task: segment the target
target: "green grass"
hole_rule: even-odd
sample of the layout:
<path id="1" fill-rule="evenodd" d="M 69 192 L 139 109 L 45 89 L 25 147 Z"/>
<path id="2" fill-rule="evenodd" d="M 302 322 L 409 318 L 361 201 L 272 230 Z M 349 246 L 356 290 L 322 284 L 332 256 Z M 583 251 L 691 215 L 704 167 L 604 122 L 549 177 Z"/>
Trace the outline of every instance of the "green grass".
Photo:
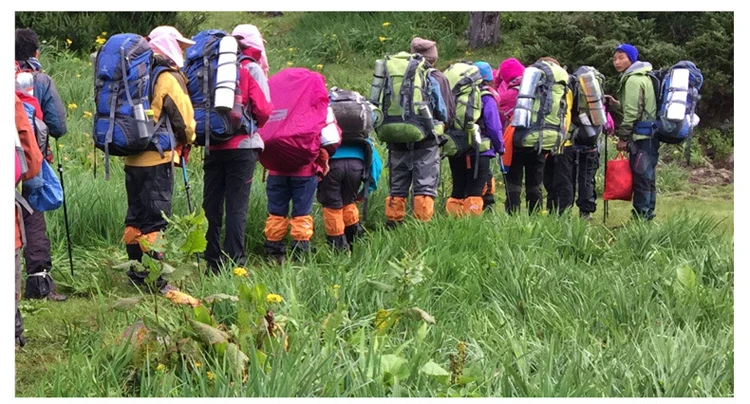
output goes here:
<path id="1" fill-rule="evenodd" d="M 110 307 L 119 298 L 139 296 L 122 271 L 110 267 L 127 259 L 121 240 L 126 203 L 122 162 L 113 157 L 110 182 L 104 181 L 102 153 L 93 153 L 90 137 L 91 120 L 83 112 L 92 110 L 92 70 L 86 59 L 50 50 L 41 59 L 52 75 L 69 110 L 69 133 L 61 139 L 76 277 L 69 276 L 62 209 L 47 214 L 48 230 L 52 243 L 56 283 L 72 299 L 63 303 L 22 301 L 29 345 L 16 353 L 17 395 L 26 397 L 153 396 L 447 396 L 725 397 L 734 395 L 733 186 L 701 187 L 688 182 L 689 172 L 675 163 L 657 167 L 657 219 L 652 223 L 630 222 L 630 203 L 610 201 L 610 216 L 603 226 L 601 201 L 591 224 L 572 216 L 508 216 L 499 211 L 477 218 L 457 220 L 444 216 L 444 196 L 450 191 L 448 163 L 443 162 L 443 184 L 434 221 L 426 224 L 410 220 L 394 232 L 383 231 L 387 173 L 383 173 L 383 185 L 372 196 L 366 238 L 356 245 L 352 255 L 334 254 L 326 247 L 320 207 L 314 206 L 316 252 L 299 264 L 271 267 L 261 258 L 266 198 L 260 165 L 256 171 L 247 220 L 248 278 L 235 278 L 230 271 L 216 277 L 191 276 L 182 289 L 199 299 L 217 293 L 237 295 L 239 284 L 264 284 L 285 301 L 272 307 L 290 338 L 290 352 L 266 349 L 268 370 L 251 353 L 246 384 L 234 376 L 225 358 L 206 348 L 192 355 L 192 364 L 167 359 L 161 342 L 137 349 L 121 338 L 128 324 L 153 315 L 152 298 L 124 313 Z M 237 13 L 211 13 L 204 27 L 230 29 L 238 23 L 255 22 L 267 37 L 272 73 L 290 62 L 311 68 L 320 63 L 329 84 L 364 90 L 369 86 L 372 60 L 383 50 L 391 52 L 407 47 L 412 34 L 439 40 L 442 69 L 458 57 L 484 58 L 496 65 L 507 53 L 494 48 L 465 56 L 465 42 L 455 27 L 465 13 L 438 13 L 425 17 L 403 13 L 349 13 L 332 17 L 323 13 L 291 13 L 268 19 Z M 475 380 L 449 385 L 419 370 L 430 361 L 448 371 L 460 341 L 468 346 L 463 375 Z M 191 334 L 181 324 L 195 313 L 159 298 L 159 316 L 165 327 L 174 327 L 171 343 Z M 417 306 L 435 318 L 435 324 L 405 317 L 379 332 L 374 323 L 379 310 Z M 377 282 L 394 285 L 389 262 L 403 268 L 424 268 L 424 279 L 405 289 L 405 293 L 386 291 Z M 229 328 L 239 322 L 240 310 L 228 301 L 209 306 L 215 319 Z M 194 205 L 202 200 L 201 148 L 194 151 L 189 166 Z M 188 213 L 181 176 L 176 172 L 173 214 Z M 334 33 L 341 38 L 330 51 L 317 45 Z M 432 28 L 424 22 L 436 16 L 443 24 Z M 600 166 L 596 185 L 601 196 L 603 170 Z M 381 43 L 378 38 L 386 28 L 391 39 Z M 504 200 L 500 184 L 497 207 Z"/>

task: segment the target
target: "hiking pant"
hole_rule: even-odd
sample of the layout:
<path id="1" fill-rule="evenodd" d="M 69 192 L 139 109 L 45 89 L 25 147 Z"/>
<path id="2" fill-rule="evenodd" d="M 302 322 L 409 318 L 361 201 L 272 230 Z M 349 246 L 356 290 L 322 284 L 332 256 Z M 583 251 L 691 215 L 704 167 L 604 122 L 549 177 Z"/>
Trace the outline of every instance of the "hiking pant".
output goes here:
<path id="1" fill-rule="evenodd" d="M 246 222 L 250 192 L 255 168 L 258 157 L 258 151 L 250 149 L 237 149 L 235 150 L 220 150 L 212 151 L 204 160 L 204 172 L 203 207 L 208 223 L 208 228 L 206 236 L 207 242 L 205 257 L 208 266 L 216 271 L 223 262 L 227 256 L 238 266 L 244 266 L 246 261 L 245 244 L 245 236 Z M 226 223 L 223 249 L 220 244 L 222 224 L 226 212 Z"/>
<path id="2" fill-rule="evenodd" d="M 508 191 L 508 199 L 506 202 L 506 211 L 512 214 L 520 209 L 521 201 L 521 188 L 525 172 L 525 181 L 526 199 L 528 207 L 530 213 L 534 212 L 542 202 L 542 192 L 541 187 L 543 180 L 546 150 L 544 150 L 540 153 L 532 148 L 529 147 L 525 148 L 514 148 L 512 162 L 507 175 Z"/>
<path id="3" fill-rule="evenodd" d="M 656 191 L 655 178 L 655 171 L 658 160 L 659 140 L 654 136 L 650 138 L 631 142 L 630 147 L 630 166 L 632 171 L 633 181 L 633 215 L 644 219 L 651 220 L 655 217 Z"/>
<path id="4" fill-rule="evenodd" d="M 21 266 L 21 248 L 15 250 L 15 319 L 15 338 L 19 338 L 22 334 L 24 329 L 23 326 L 23 321 L 18 305 L 19 301 L 21 297 L 21 285 L 22 281 Z"/>
<path id="5" fill-rule="evenodd" d="M 550 212 L 554 212 L 561 214 L 573 205 L 574 197 L 574 167 L 576 159 L 576 153 L 572 146 L 565 146 L 561 154 L 548 156 L 545 163 L 543 183 L 547 193 L 547 198 L 546 209 Z"/>
<path id="6" fill-rule="evenodd" d="M 596 211 L 596 202 L 595 179 L 599 164 L 599 151 L 597 147 L 582 149 L 576 151 L 576 160 L 574 166 L 574 178 L 578 179 L 574 185 L 577 189 L 577 195 L 576 204 L 581 214 L 592 213 Z"/>
<path id="7" fill-rule="evenodd" d="M 410 150 L 400 150 L 389 147 L 388 162 L 390 180 L 389 185 L 389 195 L 386 199 L 386 217 L 389 222 L 402 222 L 405 216 L 407 198 L 411 187 L 414 197 L 414 215 L 419 220 L 428 221 L 432 218 L 434 211 L 434 199 L 436 198 L 440 172 L 440 161 L 439 146 L 435 145 L 428 147 Z"/>
<path id="8" fill-rule="evenodd" d="M 468 215 L 478 215 L 482 213 L 484 204 L 482 195 L 485 187 L 491 174 L 490 167 L 490 161 L 493 157 L 485 156 L 479 156 L 478 162 L 474 153 L 471 151 L 463 156 L 449 159 L 453 187 L 451 196 L 446 203 L 446 210 L 449 215 L 459 216 Z M 477 178 L 473 177 L 477 168 Z M 478 168 L 474 166 L 478 164 Z"/>
<path id="9" fill-rule="evenodd" d="M 52 268 L 51 251 L 50 241 L 46 234 L 46 223 L 43 211 L 34 211 L 31 215 L 24 208 L 22 217 L 26 234 L 26 241 L 23 252 L 26 268 L 27 278 L 26 282 L 25 297 L 31 299 L 38 299 L 43 298 L 55 290 L 56 286 L 51 276 L 50 272 Z M 22 190 L 22 196 L 28 200 L 30 191 L 25 186 Z"/>
<path id="10" fill-rule="evenodd" d="M 151 244 L 155 241 L 159 232 L 167 227 L 167 222 L 162 216 L 162 212 L 167 216 L 171 216 L 171 209 L 174 183 L 172 167 L 172 162 L 148 167 L 125 166 L 125 181 L 128 204 L 128 208 L 125 223 L 126 227 L 123 239 L 126 244 L 127 253 L 130 260 L 140 261 L 144 252 L 150 252 L 148 248 L 140 244 L 141 239 L 146 239 Z M 136 271 L 131 269 L 126 273 L 135 284 L 143 284 L 149 273 Z M 157 281 L 157 287 L 161 288 L 166 282 L 160 277 Z"/>
<path id="11" fill-rule="evenodd" d="M 355 202 L 359 199 L 359 192 L 365 168 L 363 160 L 355 158 L 348 158 L 344 159 L 330 159 L 329 164 L 330 170 L 317 185 L 317 198 L 323 208 L 323 214 L 328 243 L 337 249 L 344 249 L 351 248 L 351 244 L 356 236 L 360 233 L 359 212 Z"/>
<path id="12" fill-rule="evenodd" d="M 316 188 L 318 184 L 318 177 L 315 175 L 303 177 L 271 175 L 266 179 L 266 190 L 268 201 L 268 208 L 269 216 L 266 222 L 264 231 L 266 240 L 265 245 L 266 252 L 271 256 L 279 257 L 284 255 L 286 250 L 283 239 L 290 224 L 291 226 L 292 246 L 296 251 L 303 252 L 309 251 L 309 244 L 313 234 L 313 219 L 311 214 Z M 292 204 L 291 219 L 288 218 L 290 201 Z"/>

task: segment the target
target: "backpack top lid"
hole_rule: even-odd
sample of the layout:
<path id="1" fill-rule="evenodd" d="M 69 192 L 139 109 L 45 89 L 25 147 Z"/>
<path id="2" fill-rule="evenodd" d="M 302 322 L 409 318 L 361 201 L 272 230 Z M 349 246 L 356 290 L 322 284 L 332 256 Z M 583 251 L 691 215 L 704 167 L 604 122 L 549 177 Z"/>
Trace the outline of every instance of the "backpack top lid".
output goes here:
<path id="1" fill-rule="evenodd" d="M 140 35 L 125 33 L 111 36 L 100 49 L 96 58 L 96 80 L 113 81 L 122 80 L 123 76 L 122 67 L 122 56 L 124 55 L 131 64 L 145 63 L 149 62 L 153 52 L 147 40 Z M 149 72 L 144 69 L 143 74 L 148 76 Z"/>
<path id="2" fill-rule="evenodd" d="M 319 134 L 326 123 L 327 111 L 329 100 L 329 96 L 324 77 L 320 74 L 304 68 L 286 68 L 271 77 L 268 83 L 274 109 L 269 119 L 259 132 L 264 137 L 276 134 L 290 134 L 308 133 Z"/>
<path id="3" fill-rule="evenodd" d="M 186 49 L 186 61 L 193 61 L 197 59 L 201 59 L 205 56 L 212 56 L 218 58 L 218 53 L 212 54 L 205 54 L 214 46 L 218 47 L 220 40 L 225 36 L 230 35 L 226 32 L 218 29 L 208 29 L 200 32 L 190 39 L 195 42 L 195 44 Z"/>

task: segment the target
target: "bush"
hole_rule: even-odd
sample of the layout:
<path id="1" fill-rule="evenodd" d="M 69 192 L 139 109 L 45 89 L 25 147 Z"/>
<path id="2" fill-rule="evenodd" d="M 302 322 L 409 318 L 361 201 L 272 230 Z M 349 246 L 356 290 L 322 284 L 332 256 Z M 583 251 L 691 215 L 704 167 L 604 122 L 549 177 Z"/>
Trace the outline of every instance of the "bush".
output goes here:
<path id="1" fill-rule="evenodd" d="M 64 44 L 72 51 L 81 54 L 89 54 L 97 49 L 97 38 L 103 38 L 117 33 L 130 32 L 146 36 L 155 27 L 161 25 L 173 25 L 188 36 L 206 17 L 206 13 L 191 13 L 187 16 L 182 16 L 175 12 L 17 12 L 15 18 L 17 28 L 29 28 L 34 30 L 42 40 Z"/>

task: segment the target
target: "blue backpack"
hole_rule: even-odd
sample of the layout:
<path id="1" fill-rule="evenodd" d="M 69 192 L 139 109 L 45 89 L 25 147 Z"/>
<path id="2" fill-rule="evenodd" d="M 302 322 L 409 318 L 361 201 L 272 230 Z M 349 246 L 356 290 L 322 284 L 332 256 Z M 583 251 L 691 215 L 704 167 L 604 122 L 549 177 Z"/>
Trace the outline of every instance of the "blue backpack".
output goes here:
<path id="1" fill-rule="evenodd" d="M 43 212 L 58 209 L 63 203 L 63 193 L 61 184 L 54 170 L 44 158 L 40 172 L 34 177 L 23 182 L 23 187 L 29 189 L 29 195 L 27 201 L 32 209 Z M 41 130 L 46 130 L 46 125 L 42 129 L 39 125 L 40 120 L 36 118 L 34 106 L 24 102 L 24 107 L 29 121 L 35 133 L 37 139 L 39 139 Z M 43 153 L 46 153 L 46 144 L 40 144 Z M 46 132 L 44 135 L 46 140 Z"/>
<path id="2" fill-rule="evenodd" d="M 654 134 L 661 142 L 671 144 L 680 144 L 687 140 L 685 150 L 686 158 L 689 165 L 689 155 L 693 132 L 693 128 L 697 123 L 691 122 L 700 96 L 699 92 L 704 81 L 701 71 L 691 61 L 680 61 L 668 69 L 649 72 L 649 76 L 652 81 L 655 93 L 657 109 L 657 116 L 655 120 L 636 124 L 635 133 L 642 134 Z M 687 69 L 689 77 L 687 89 L 676 89 L 687 91 L 687 98 L 684 102 L 673 97 L 675 90 L 672 86 L 672 74 L 675 69 Z M 669 119 L 667 111 L 675 103 L 685 104 L 685 115 L 679 119 Z"/>
<path id="3" fill-rule="evenodd" d="M 158 151 L 163 157 L 164 150 L 173 150 L 175 142 L 164 113 L 156 124 L 145 112 L 149 109 L 155 81 L 159 74 L 170 69 L 165 66 L 154 67 L 152 50 L 147 40 L 139 35 L 126 33 L 111 36 L 97 53 L 95 67 L 95 97 L 96 111 L 92 135 L 96 148 L 105 152 L 105 168 L 107 179 L 109 178 L 109 156 L 125 156 L 136 155 L 148 150 Z"/>
<path id="4" fill-rule="evenodd" d="M 217 111 L 214 107 L 214 94 L 217 84 L 217 72 L 219 53 L 219 47 L 221 39 L 229 34 L 221 30 L 212 29 L 200 32 L 191 39 L 197 43 L 186 50 L 186 59 L 183 71 L 188 80 L 187 86 L 194 109 L 194 116 L 196 123 L 196 144 L 203 144 L 208 154 L 209 142 L 221 143 L 243 130 L 247 133 L 253 133 L 255 129 L 252 120 L 244 109 L 240 125 L 233 125 L 229 118 L 228 112 Z M 243 60 L 252 59 L 238 51 L 237 62 L 237 68 L 239 69 Z M 236 94 L 240 91 L 236 84 Z M 239 83 L 239 71 L 237 75 Z"/>

